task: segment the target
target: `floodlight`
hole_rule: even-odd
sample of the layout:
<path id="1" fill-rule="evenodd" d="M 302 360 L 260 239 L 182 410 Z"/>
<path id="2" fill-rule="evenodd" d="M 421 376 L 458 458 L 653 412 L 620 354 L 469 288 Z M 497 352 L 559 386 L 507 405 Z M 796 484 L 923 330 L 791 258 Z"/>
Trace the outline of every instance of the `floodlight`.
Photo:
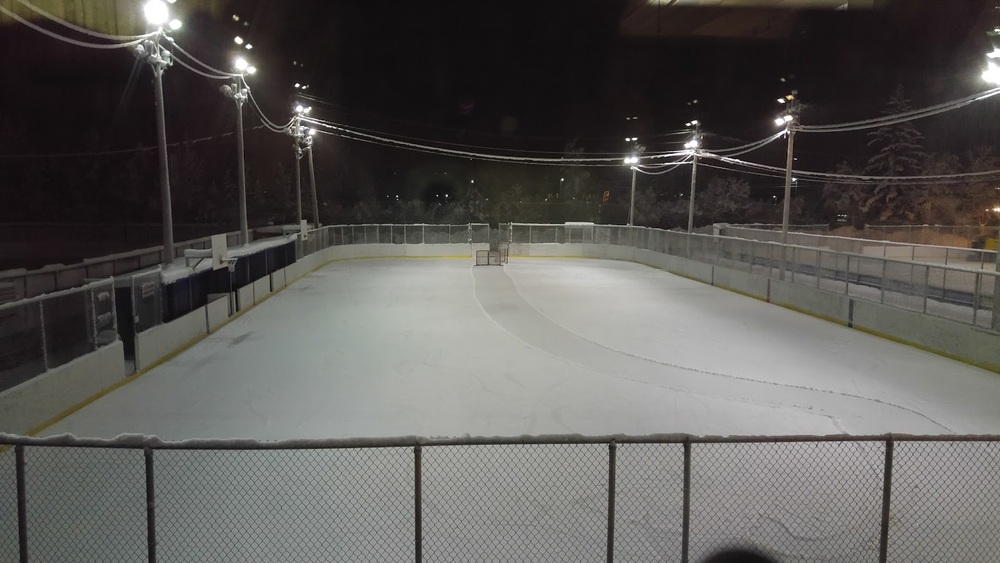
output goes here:
<path id="1" fill-rule="evenodd" d="M 247 71 L 247 73 L 251 75 L 255 74 L 256 70 L 257 70 L 256 67 L 252 66 L 248 66 Z"/>
<path id="2" fill-rule="evenodd" d="M 781 104 L 785 104 L 786 102 L 786 100 L 782 97 L 777 99 L 777 102 Z"/>
<path id="3" fill-rule="evenodd" d="M 243 38 L 239 36 L 237 36 L 234 38 L 234 42 L 238 45 L 242 45 L 244 42 Z"/>
<path id="4" fill-rule="evenodd" d="M 987 58 L 993 59 L 1000 58 L 1000 48 L 994 48 L 991 52 L 987 54 Z"/>
<path id="5" fill-rule="evenodd" d="M 148 23 L 159 27 L 168 21 L 168 9 L 166 4 L 161 0 L 149 0 L 144 6 L 144 15 Z"/>
<path id="6" fill-rule="evenodd" d="M 303 113 L 304 111 L 304 107 L 300 104 L 295 106 L 294 111 L 297 113 Z"/>
<path id="7" fill-rule="evenodd" d="M 777 126 L 781 126 L 785 124 L 785 122 L 783 118 L 779 117 L 774 120 L 774 121 Z"/>
<path id="8" fill-rule="evenodd" d="M 789 114 L 787 114 L 783 117 L 783 121 L 787 123 L 787 122 L 791 122 L 793 120 L 793 116 Z"/>
<path id="9" fill-rule="evenodd" d="M 169 25 L 170 29 L 175 31 L 181 28 L 182 26 L 182 22 L 178 19 L 174 19 L 169 22 Z"/>
<path id="10" fill-rule="evenodd" d="M 242 72 L 247 70 L 249 66 L 248 62 L 242 57 L 237 57 L 234 62 L 234 66 L 238 71 Z"/>
<path id="11" fill-rule="evenodd" d="M 699 125 L 699 121 L 697 120 L 693 120 L 690 122 L 690 126 L 697 126 Z"/>
<path id="12" fill-rule="evenodd" d="M 983 71 L 982 77 L 984 81 L 994 84 L 1000 84 L 1000 67 L 996 64 L 991 61 L 988 63 L 987 70 Z"/>
<path id="13" fill-rule="evenodd" d="M 311 128 L 307 130 L 307 134 L 310 136 L 314 136 L 316 132 L 317 131 L 313 128 Z"/>
<path id="14" fill-rule="evenodd" d="M 246 49 L 251 50 L 253 48 L 252 44 L 248 43 L 245 46 Z"/>

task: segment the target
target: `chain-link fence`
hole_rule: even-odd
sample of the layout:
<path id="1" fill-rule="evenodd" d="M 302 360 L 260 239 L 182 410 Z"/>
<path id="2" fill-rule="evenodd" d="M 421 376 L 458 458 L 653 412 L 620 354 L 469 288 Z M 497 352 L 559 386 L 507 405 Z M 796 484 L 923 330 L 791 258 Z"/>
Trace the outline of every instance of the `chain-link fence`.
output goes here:
<path id="1" fill-rule="evenodd" d="M 165 443 L 152 438 L 127 437 L 114 440 L 38 439 L 0 435 L 0 521 L 0 541 L 33 560 L 290 561 L 484 561 L 701 561 L 714 551 L 736 545 L 752 548 L 784 561 L 996 561 L 1000 555 L 1000 484 L 995 476 L 1000 456 L 1000 436 L 870 436 L 703 438 L 685 436 L 609 437 L 560 436 L 477 439 L 394 439 L 274 442 L 206 441 Z"/>
<path id="2" fill-rule="evenodd" d="M 109 279 L 90 283 L 84 286 L 0 305 L 0 391 L 11 388 L 53 368 L 60 366 L 117 340 L 117 332 L 113 281 Z"/>

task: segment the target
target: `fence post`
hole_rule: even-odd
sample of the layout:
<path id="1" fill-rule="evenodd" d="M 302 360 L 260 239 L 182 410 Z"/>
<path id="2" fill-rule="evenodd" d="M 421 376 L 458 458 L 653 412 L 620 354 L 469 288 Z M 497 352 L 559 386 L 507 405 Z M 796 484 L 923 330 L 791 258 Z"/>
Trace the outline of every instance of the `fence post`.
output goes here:
<path id="1" fill-rule="evenodd" d="M 691 473 L 690 469 L 691 455 L 691 445 L 689 437 L 684 442 L 683 446 L 684 450 L 683 489 L 682 541 L 682 563 L 687 563 L 689 559 L 690 514 L 690 491 Z"/>
<path id="2" fill-rule="evenodd" d="M 25 463 L 24 450 L 24 445 L 15 445 L 17 501 L 18 533 L 19 549 L 19 559 L 20 563 L 28 563 L 28 557 L 27 528 L 26 509 Z"/>
<path id="3" fill-rule="evenodd" d="M 42 355 L 43 367 L 45 371 L 49 371 L 49 363 L 46 338 L 44 307 L 44 300 L 39 300 L 39 318 Z"/>
<path id="4" fill-rule="evenodd" d="M 929 277 L 930 269 L 929 265 L 924 267 L 925 273 L 924 279 L 923 304 L 923 314 L 927 314 L 927 310 L 929 287 Z M 974 317 L 973 324 L 975 324 L 975 311 L 978 306 L 978 299 L 979 298 L 974 298 L 973 313 Z M 978 283 L 975 291 L 976 297 L 978 297 Z M 978 280 L 979 274 L 975 274 Z"/>
<path id="5" fill-rule="evenodd" d="M 609 444 L 608 492 L 608 506 L 607 547 L 607 562 L 612 563 L 614 559 L 615 508 L 616 486 L 616 443 L 613 439 Z"/>
<path id="6" fill-rule="evenodd" d="M 97 320 L 96 297 L 96 289 L 88 291 L 90 298 L 91 335 L 93 346 L 93 350 L 98 350 L 97 337 Z"/>
<path id="7" fill-rule="evenodd" d="M 146 487 L 147 537 L 147 551 L 149 563 L 156 563 L 156 536 L 155 513 L 155 496 L 154 479 L 153 452 L 149 447 L 144 448 Z"/>
<path id="8" fill-rule="evenodd" d="M 885 291 L 888 261 L 883 257 L 883 263 L 881 279 L 880 286 L 880 303 L 884 304 Z"/>
<path id="9" fill-rule="evenodd" d="M 892 474 L 893 464 L 894 442 L 890 434 L 886 441 L 883 492 L 881 526 L 879 552 L 879 563 L 885 563 L 887 559 L 887 549 L 890 512 Z"/>
<path id="10" fill-rule="evenodd" d="M 414 481 L 415 525 L 415 561 L 418 563 L 422 562 L 422 457 L 421 446 L 418 445 L 414 447 Z"/>

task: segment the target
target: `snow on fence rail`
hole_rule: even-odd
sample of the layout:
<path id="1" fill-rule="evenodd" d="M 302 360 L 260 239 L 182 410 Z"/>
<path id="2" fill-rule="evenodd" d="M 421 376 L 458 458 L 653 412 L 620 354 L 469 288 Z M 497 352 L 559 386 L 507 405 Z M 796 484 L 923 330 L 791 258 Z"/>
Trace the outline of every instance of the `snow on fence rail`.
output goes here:
<path id="1" fill-rule="evenodd" d="M 756 548 L 782 560 L 895 561 L 930 560 L 995 560 L 1000 552 L 1000 498 L 994 471 L 1000 458 L 1000 436 L 814 436 L 698 437 L 683 435 L 621 436 L 526 436 L 505 438 L 304 440 L 277 442 L 202 440 L 167 442 L 144 436 L 123 436 L 113 440 L 0 436 L 0 530 L 0 545 L 17 546 L 22 559 L 275 561 L 444 560 L 646 561 L 663 560 L 699 561 L 718 548 L 735 544 Z"/>

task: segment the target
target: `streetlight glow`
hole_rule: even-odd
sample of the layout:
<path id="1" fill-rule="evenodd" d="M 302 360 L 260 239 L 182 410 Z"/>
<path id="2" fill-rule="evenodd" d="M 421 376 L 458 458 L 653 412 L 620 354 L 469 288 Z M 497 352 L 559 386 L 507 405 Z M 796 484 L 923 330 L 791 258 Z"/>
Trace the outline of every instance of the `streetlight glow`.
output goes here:
<path id="1" fill-rule="evenodd" d="M 170 29 L 175 31 L 181 28 L 182 26 L 182 22 L 178 19 L 174 19 L 169 22 L 169 25 Z"/>
<path id="2" fill-rule="evenodd" d="M 256 70 L 257 70 L 256 67 L 251 65 L 252 66 L 248 66 L 247 71 L 247 73 L 251 75 L 255 74 Z"/>
<path id="3" fill-rule="evenodd" d="M 247 70 L 249 66 L 249 64 L 245 59 L 241 57 L 237 57 L 234 62 L 234 66 L 238 71 L 243 72 Z"/>
<path id="4" fill-rule="evenodd" d="M 144 6 L 144 14 L 147 21 L 149 23 L 156 26 L 161 26 L 167 22 L 169 17 L 167 5 L 161 0 L 149 0 Z"/>
<path id="5" fill-rule="evenodd" d="M 983 80 L 992 84 L 1000 84 L 1000 67 L 995 63 L 989 60 L 987 68 L 982 74 Z"/>

